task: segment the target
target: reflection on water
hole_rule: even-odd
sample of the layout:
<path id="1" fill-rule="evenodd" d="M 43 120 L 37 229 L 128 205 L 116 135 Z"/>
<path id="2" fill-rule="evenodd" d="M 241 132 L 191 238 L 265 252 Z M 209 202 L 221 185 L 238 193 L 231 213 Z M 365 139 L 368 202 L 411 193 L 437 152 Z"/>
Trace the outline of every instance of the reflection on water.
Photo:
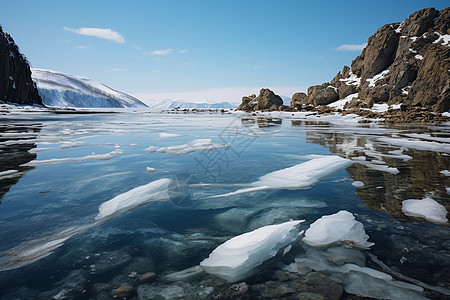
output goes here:
<path id="1" fill-rule="evenodd" d="M 8 122 L 6 123 L 0 123 L 0 204 L 4 194 L 8 192 L 13 185 L 16 184 L 23 175 L 33 167 L 20 166 L 23 164 L 30 162 L 36 158 L 36 154 L 29 150 L 36 148 L 35 139 L 40 130 L 40 124 L 24 124 L 12 122 Z"/>
<path id="2" fill-rule="evenodd" d="M 353 180 L 363 182 L 364 186 L 356 190 L 357 194 L 371 209 L 385 211 L 399 220 L 407 220 L 401 209 L 403 200 L 412 199 L 421 199 L 429 195 L 446 207 L 447 211 L 450 211 L 450 204 L 446 189 L 450 184 L 450 177 L 444 175 L 440 172 L 449 168 L 450 164 L 450 156 L 438 152 L 419 150 L 388 145 L 377 140 L 377 135 L 358 134 L 354 133 L 350 134 L 315 130 L 307 130 L 307 141 L 329 147 L 330 151 L 349 158 L 353 158 L 356 163 L 347 168 Z M 397 168 L 398 172 L 384 172 L 372 167 L 381 167 Z M 413 127 L 422 131 L 424 127 Z"/>

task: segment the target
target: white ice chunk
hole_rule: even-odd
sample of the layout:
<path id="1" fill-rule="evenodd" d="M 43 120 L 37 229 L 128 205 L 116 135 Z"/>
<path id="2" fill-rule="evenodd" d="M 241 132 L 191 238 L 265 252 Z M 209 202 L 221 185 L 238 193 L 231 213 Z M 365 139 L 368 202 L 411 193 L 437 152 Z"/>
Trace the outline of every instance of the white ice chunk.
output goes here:
<path id="1" fill-rule="evenodd" d="M 146 171 L 149 172 L 154 172 L 157 170 L 154 168 L 150 167 L 146 167 Z"/>
<path id="2" fill-rule="evenodd" d="M 22 165 L 20 166 L 33 166 L 45 164 L 55 164 L 69 162 L 77 162 L 95 160 L 107 160 L 111 159 L 117 155 L 122 153 L 124 152 L 120 149 L 116 149 L 113 151 L 108 153 L 102 154 L 91 154 L 86 156 L 80 157 L 62 158 L 58 158 L 43 160 L 34 160 L 29 162 Z"/>
<path id="3" fill-rule="evenodd" d="M 159 136 L 161 138 L 172 138 L 181 136 L 179 134 L 171 133 L 160 133 Z"/>
<path id="4" fill-rule="evenodd" d="M 0 172 L 0 180 L 7 179 L 19 176 L 23 173 L 19 173 L 19 171 L 17 170 L 8 170 Z"/>
<path id="5" fill-rule="evenodd" d="M 360 181 L 354 181 L 352 184 L 353 186 L 358 188 L 359 187 L 363 187 L 364 185 L 364 183 Z"/>
<path id="6" fill-rule="evenodd" d="M 276 256 L 279 251 L 283 250 L 300 237 L 298 226 L 304 220 L 295 220 L 276 225 L 270 225 L 262 227 L 250 232 L 237 236 L 220 245 L 204 260 L 200 264 L 206 272 L 217 276 L 230 282 L 235 282 L 252 275 L 257 267 L 267 260 Z"/>
<path id="7" fill-rule="evenodd" d="M 433 199 L 429 197 L 425 198 L 421 200 L 412 199 L 402 201 L 402 210 L 404 214 L 408 216 L 419 217 L 424 218 L 431 222 L 442 223 L 447 223 L 447 217 L 446 219 L 447 212 L 444 206 L 437 202 Z"/>
<path id="8" fill-rule="evenodd" d="M 440 172 L 440 173 L 446 176 L 450 176 L 450 171 L 448 170 L 443 170 L 441 171 Z M 1 172 L 0 174 L 1 176 Z"/>
<path id="9" fill-rule="evenodd" d="M 153 152 L 166 153 L 170 155 L 179 155 L 186 154 L 194 152 L 203 151 L 210 151 L 223 148 L 228 149 L 230 145 L 226 144 L 216 144 L 210 139 L 196 139 L 188 143 L 175 146 L 162 147 L 158 147 L 152 146 L 145 149 L 151 153 Z"/>
<path id="10" fill-rule="evenodd" d="M 396 137 L 381 137 L 377 140 L 393 145 L 402 146 L 419 150 L 427 150 L 441 152 L 450 153 L 450 144 L 446 143 L 440 143 L 436 142 L 419 140 L 406 138 Z"/>
<path id="11" fill-rule="evenodd" d="M 344 210 L 342 210 L 335 214 L 323 216 L 314 222 L 306 232 L 303 241 L 311 246 L 327 246 L 336 243 L 349 243 L 357 247 L 364 248 L 368 248 L 375 244 L 367 241 L 368 236 L 365 232 L 363 225 L 354 218 L 353 214 Z"/>
<path id="12" fill-rule="evenodd" d="M 163 201 L 169 198 L 168 188 L 171 181 L 170 179 L 163 178 L 135 188 L 119 195 L 110 200 L 105 202 L 100 205 L 98 214 L 94 219 L 99 220 L 112 215 L 140 206 L 149 202 L 158 201 Z"/>
<path id="13" fill-rule="evenodd" d="M 241 189 L 230 193 L 213 196 L 212 198 L 229 196 L 244 193 L 255 191 L 271 189 L 297 189 L 309 187 L 317 183 L 320 179 L 332 174 L 352 164 L 352 161 L 338 156 L 322 156 L 294 166 L 269 173 L 263 176 L 257 181 L 250 184 L 250 188 Z"/>
<path id="14" fill-rule="evenodd" d="M 399 173 L 400 172 L 397 168 L 388 166 L 383 164 L 376 163 L 376 160 L 371 160 L 373 161 L 358 161 L 358 163 L 364 165 L 369 168 L 375 170 L 389 173 L 394 174 L 394 175 Z"/>

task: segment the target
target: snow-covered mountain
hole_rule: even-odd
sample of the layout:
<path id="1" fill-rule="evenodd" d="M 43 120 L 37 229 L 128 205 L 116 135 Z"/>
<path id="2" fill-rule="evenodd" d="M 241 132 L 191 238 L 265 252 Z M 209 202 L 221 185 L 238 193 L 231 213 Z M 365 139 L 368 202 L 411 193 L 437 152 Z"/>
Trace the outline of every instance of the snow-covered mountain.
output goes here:
<path id="1" fill-rule="evenodd" d="M 32 69 L 32 79 L 36 82 L 39 92 L 44 104 L 49 107 L 73 107 L 78 108 L 82 107 L 97 108 L 113 107 L 116 108 L 124 108 L 139 107 L 144 108 L 147 106 L 136 98 L 124 93 L 112 89 L 94 80 L 87 78 L 63 73 L 55 71 L 40 69 Z"/>
<path id="2" fill-rule="evenodd" d="M 146 103 L 149 108 L 153 110 L 163 110 L 175 108 L 186 109 L 191 109 L 195 108 L 202 109 L 230 109 L 238 107 L 238 103 L 223 102 L 217 103 L 209 103 L 203 102 L 199 103 L 183 101 L 179 100 L 175 100 L 165 99 L 167 100 L 155 101 L 147 101 Z"/>

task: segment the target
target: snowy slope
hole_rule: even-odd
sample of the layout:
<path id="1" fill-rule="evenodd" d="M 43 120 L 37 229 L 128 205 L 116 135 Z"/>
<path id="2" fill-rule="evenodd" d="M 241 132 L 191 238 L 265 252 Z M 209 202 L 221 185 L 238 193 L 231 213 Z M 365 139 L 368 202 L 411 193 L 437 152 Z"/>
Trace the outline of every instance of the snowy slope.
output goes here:
<path id="1" fill-rule="evenodd" d="M 49 70 L 37 69 L 32 69 L 32 79 L 36 82 L 40 95 L 42 98 L 44 105 L 51 107 L 89 107 L 93 108 L 108 107 L 122 108 L 137 107 L 146 107 L 146 105 L 137 99 L 129 95 L 112 89 L 96 81 L 91 79 Z"/>
<path id="2" fill-rule="evenodd" d="M 175 108 L 186 109 L 191 109 L 195 108 L 204 109 L 229 109 L 238 107 L 238 103 L 223 102 L 217 103 L 212 103 L 200 102 L 200 103 L 166 99 L 161 101 L 147 101 L 146 103 L 149 108 L 153 110 L 163 110 Z"/>

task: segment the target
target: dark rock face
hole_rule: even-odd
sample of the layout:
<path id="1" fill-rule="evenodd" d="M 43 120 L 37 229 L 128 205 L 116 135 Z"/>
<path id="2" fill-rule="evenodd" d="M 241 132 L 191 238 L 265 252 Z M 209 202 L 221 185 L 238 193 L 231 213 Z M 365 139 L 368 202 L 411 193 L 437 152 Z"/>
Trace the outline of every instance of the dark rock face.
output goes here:
<path id="1" fill-rule="evenodd" d="M 299 109 L 303 108 L 303 106 L 309 104 L 308 101 L 308 97 L 305 93 L 299 92 L 300 93 L 295 93 L 292 97 L 290 105 L 291 107 Z"/>
<path id="2" fill-rule="evenodd" d="M 249 97 L 243 96 L 241 105 L 237 109 L 249 112 L 259 110 L 268 110 L 272 111 L 275 110 L 279 110 L 283 105 L 283 101 L 281 97 L 277 95 L 272 91 L 268 89 L 263 88 L 258 96 L 254 95 L 248 96 Z"/>
<path id="3" fill-rule="evenodd" d="M 325 83 L 321 85 L 312 86 L 308 88 L 308 101 L 316 106 L 321 105 L 326 105 L 331 103 L 339 99 L 339 94 L 338 96 L 337 88 L 332 86 L 328 83 Z"/>
<path id="4" fill-rule="evenodd" d="M 380 28 L 374 35 L 369 38 L 367 46 L 362 52 L 352 63 L 352 72 L 363 79 L 370 78 L 384 70 L 394 61 L 396 50 L 399 38 L 399 34 L 395 32 L 394 25 L 388 24 Z"/>
<path id="5" fill-rule="evenodd" d="M 10 35 L 2 30 L 0 26 L 0 101 L 29 105 L 37 104 L 42 105 L 42 100 L 38 93 L 35 83 L 31 80 L 31 72 L 29 64 L 24 56 L 19 51 L 19 49 Z"/>
<path id="6" fill-rule="evenodd" d="M 370 108 L 374 103 L 401 104 L 404 110 L 415 110 L 415 108 L 421 108 L 438 113 L 447 112 L 450 108 L 450 55 L 450 43 L 445 41 L 441 36 L 450 34 L 450 7 L 439 11 L 433 8 L 427 8 L 414 13 L 403 22 L 384 25 L 369 39 L 366 47 L 359 56 L 354 59 L 350 67 L 345 66 L 333 79 L 330 83 L 309 87 L 308 92 L 308 100 L 305 102 L 304 98 L 292 103 L 291 106 L 299 108 L 296 103 L 308 103 L 318 106 L 325 105 L 353 94 L 358 93 L 358 98 L 348 102 L 344 109 L 351 108 Z"/>

